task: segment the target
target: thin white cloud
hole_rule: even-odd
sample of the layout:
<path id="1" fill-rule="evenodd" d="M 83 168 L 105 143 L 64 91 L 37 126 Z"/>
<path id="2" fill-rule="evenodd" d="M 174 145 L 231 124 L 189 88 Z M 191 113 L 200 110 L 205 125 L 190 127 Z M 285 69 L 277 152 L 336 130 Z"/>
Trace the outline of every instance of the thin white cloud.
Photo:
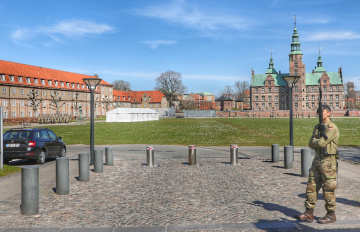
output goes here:
<path id="1" fill-rule="evenodd" d="M 17 29 L 11 36 L 15 41 L 24 40 L 28 40 L 35 37 L 45 36 L 49 37 L 58 42 L 62 41 L 62 37 L 67 37 L 71 38 L 76 37 L 83 37 L 89 35 L 97 35 L 112 31 L 114 28 L 106 24 L 100 24 L 93 22 L 82 20 L 73 20 L 67 21 L 60 22 L 54 26 L 44 27 L 43 26 L 35 28 Z"/>
<path id="2" fill-rule="evenodd" d="M 227 14 L 223 14 L 218 12 L 206 12 L 196 8 L 196 7 L 186 3 L 186 1 L 181 0 L 177 0 L 165 5 L 153 6 L 145 8 L 132 11 L 132 13 L 142 16 L 157 18 L 162 19 L 171 23 L 174 23 L 198 30 L 222 30 L 224 29 L 239 30 L 247 29 L 249 21 L 245 19 L 237 16 L 232 16 Z"/>
<path id="3" fill-rule="evenodd" d="M 335 40 L 349 40 L 360 39 L 360 35 L 350 31 L 328 31 L 326 32 L 321 32 L 312 34 L 304 37 L 303 41 L 316 41 Z"/>
<path id="4" fill-rule="evenodd" d="M 206 80 L 206 81 L 210 80 L 214 80 L 231 81 L 237 81 L 242 79 L 244 79 L 238 76 L 226 76 L 220 75 L 222 76 L 216 75 L 205 75 L 207 74 L 202 75 L 184 74 L 182 75 L 183 79 L 196 80 Z"/>
<path id="5" fill-rule="evenodd" d="M 176 44 L 176 41 L 170 40 L 156 40 L 152 41 L 144 41 L 143 43 L 147 45 L 152 49 L 156 49 L 157 48 L 161 45 L 171 45 Z"/>

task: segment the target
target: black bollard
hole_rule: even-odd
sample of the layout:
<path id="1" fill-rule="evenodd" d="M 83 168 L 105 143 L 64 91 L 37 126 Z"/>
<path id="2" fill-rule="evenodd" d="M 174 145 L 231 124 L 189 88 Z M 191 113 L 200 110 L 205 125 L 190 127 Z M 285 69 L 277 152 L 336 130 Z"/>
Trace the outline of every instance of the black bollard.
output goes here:
<path id="1" fill-rule="evenodd" d="M 301 148 L 301 176 L 306 177 L 310 176 L 309 175 L 309 171 L 311 167 L 311 149 L 307 148 L 303 148 L 302 150 Z"/>
<path id="2" fill-rule="evenodd" d="M 190 165 L 196 165 L 196 145 L 189 145 L 188 148 L 189 164 Z"/>
<path id="3" fill-rule="evenodd" d="M 272 144 L 272 163 L 278 163 L 279 161 L 279 144 Z"/>
<path id="4" fill-rule="evenodd" d="M 103 171 L 103 150 L 95 150 L 95 154 L 94 159 L 95 160 L 94 165 L 94 172 L 97 173 L 102 173 Z"/>
<path id="5" fill-rule="evenodd" d="M 106 164 L 108 166 L 112 166 L 114 165 L 113 158 L 113 152 L 112 148 L 107 147 L 105 148 Z"/>
<path id="6" fill-rule="evenodd" d="M 89 161 L 89 153 L 80 153 L 79 156 L 79 181 L 84 182 L 86 182 L 90 180 L 90 176 Z"/>
<path id="7" fill-rule="evenodd" d="M 154 148 L 151 146 L 147 146 L 146 149 L 146 154 L 147 166 L 152 167 L 154 166 Z"/>
<path id="8" fill-rule="evenodd" d="M 284 163 L 285 169 L 289 169 L 293 168 L 293 156 L 294 158 L 293 151 L 293 147 L 291 146 L 285 146 L 284 149 Z"/>
<path id="9" fill-rule="evenodd" d="M 233 165 L 238 165 L 238 145 L 230 145 L 230 164 Z"/>
<path id="10" fill-rule="evenodd" d="M 70 186 L 69 183 L 69 158 L 67 157 L 59 157 L 57 158 L 56 159 L 56 193 L 59 195 L 65 195 L 69 194 L 69 190 Z"/>
<path id="11" fill-rule="evenodd" d="M 25 167 L 22 167 L 21 177 L 22 183 L 22 188 L 21 209 L 21 214 L 24 215 L 34 215 L 39 213 L 39 167 L 37 166 L 29 166 Z"/>

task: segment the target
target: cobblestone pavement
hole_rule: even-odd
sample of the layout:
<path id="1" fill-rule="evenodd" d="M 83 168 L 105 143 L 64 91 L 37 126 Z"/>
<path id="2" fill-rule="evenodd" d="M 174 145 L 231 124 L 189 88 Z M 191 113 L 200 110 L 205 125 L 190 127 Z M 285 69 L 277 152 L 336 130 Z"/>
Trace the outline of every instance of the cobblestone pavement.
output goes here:
<path id="1" fill-rule="evenodd" d="M 322 229 L 334 231 L 340 228 L 353 228 L 346 231 L 358 231 L 360 224 L 360 182 L 355 182 L 345 178 L 341 179 L 337 193 L 337 224 L 321 225 L 317 223 L 298 223 L 293 216 L 303 211 L 307 177 L 300 177 L 301 165 L 298 159 L 295 160 L 293 169 L 284 169 L 282 161 L 276 164 L 270 162 L 270 157 L 249 150 L 241 152 L 238 166 L 229 165 L 229 157 L 219 152 L 217 157 L 209 153 L 214 150 L 228 150 L 228 148 L 215 148 L 208 150 L 204 149 L 201 154 L 207 154 L 197 158 L 198 166 L 189 166 L 184 155 L 178 156 L 172 153 L 168 158 L 164 155 L 155 156 L 156 167 L 147 167 L 144 152 L 142 157 L 133 153 L 138 150 L 114 152 L 114 166 L 104 166 L 104 173 L 90 172 L 90 182 L 80 182 L 76 179 L 78 172 L 70 172 L 70 195 L 57 195 L 54 190 L 56 183 L 52 181 L 40 186 L 40 194 L 39 215 L 25 216 L 20 214 L 19 193 L 0 202 L 0 231 L 21 231 L 6 229 L 11 228 L 32 228 L 37 231 L 41 228 L 54 228 L 54 231 L 65 231 L 70 228 L 74 231 L 89 231 L 91 227 L 95 231 L 246 231 L 311 231 Z M 321 193 L 315 215 L 320 218 L 325 215 L 324 203 Z M 162 148 L 171 153 L 170 146 Z M 71 158 L 70 162 L 78 162 L 76 158 Z"/>

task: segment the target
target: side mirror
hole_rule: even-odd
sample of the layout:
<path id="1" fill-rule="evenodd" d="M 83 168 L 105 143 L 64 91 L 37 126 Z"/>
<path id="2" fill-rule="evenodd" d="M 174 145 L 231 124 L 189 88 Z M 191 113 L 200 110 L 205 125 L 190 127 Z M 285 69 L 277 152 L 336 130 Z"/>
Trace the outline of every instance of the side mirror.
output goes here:
<path id="1" fill-rule="evenodd" d="M 58 140 L 62 140 L 62 137 L 58 137 Z"/>

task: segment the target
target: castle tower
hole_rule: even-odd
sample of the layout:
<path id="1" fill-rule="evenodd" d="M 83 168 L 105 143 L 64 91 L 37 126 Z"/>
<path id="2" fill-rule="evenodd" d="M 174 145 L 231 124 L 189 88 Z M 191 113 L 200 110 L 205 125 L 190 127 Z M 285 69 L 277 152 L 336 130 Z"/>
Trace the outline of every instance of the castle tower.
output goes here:
<path id="1" fill-rule="evenodd" d="M 298 32 L 296 26 L 296 16 L 295 19 L 295 25 L 292 37 L 291 48 L 291 50 L 289 56 L 289 75 L 294 76 L 300 76 L 299 80 L 296 84 L 293 90 L 293 109 L 296 110 L 301 110 L 305 108 L 304 102 L 303 100 L 305 97 L 305 66 L 303 63 L 303 54 L 301 51 L 301 44 L 299 41 L 299 37 Z"/>

